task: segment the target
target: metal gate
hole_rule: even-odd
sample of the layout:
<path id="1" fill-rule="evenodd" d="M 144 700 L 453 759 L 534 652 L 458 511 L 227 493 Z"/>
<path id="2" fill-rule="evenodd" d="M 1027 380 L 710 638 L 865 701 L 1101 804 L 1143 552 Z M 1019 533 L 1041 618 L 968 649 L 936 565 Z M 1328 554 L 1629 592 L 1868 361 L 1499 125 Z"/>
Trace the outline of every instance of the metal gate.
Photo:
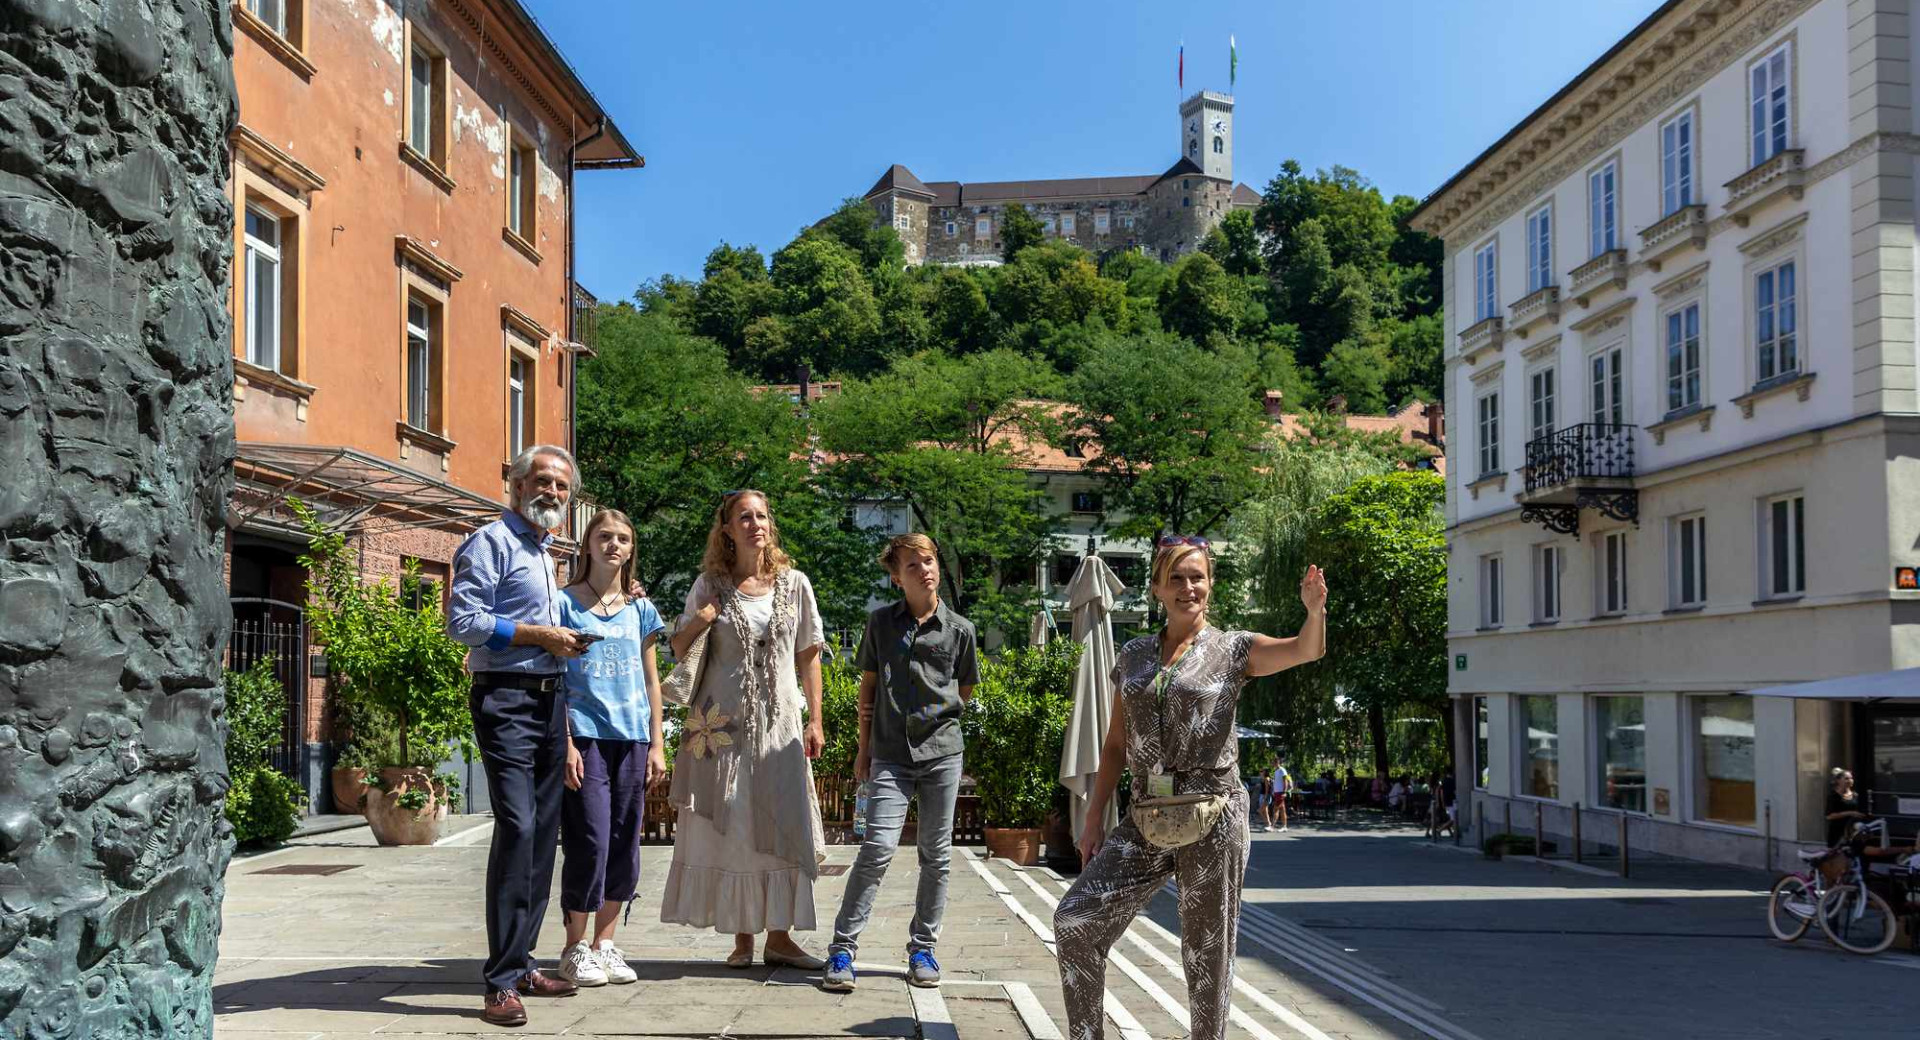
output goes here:
<path id="1" fill-rule="evenodd" d="M 245 671 L 264 658 L 273 662 L 273 670 L 287 696 L 280 746 L 270 754 L 270 766 L 306 787 L 307 667 L 303 608 L 295 604 L 265 598 L 239 597 L 231 599 L 234 618 L 225 667 L 233 671 Z"/>

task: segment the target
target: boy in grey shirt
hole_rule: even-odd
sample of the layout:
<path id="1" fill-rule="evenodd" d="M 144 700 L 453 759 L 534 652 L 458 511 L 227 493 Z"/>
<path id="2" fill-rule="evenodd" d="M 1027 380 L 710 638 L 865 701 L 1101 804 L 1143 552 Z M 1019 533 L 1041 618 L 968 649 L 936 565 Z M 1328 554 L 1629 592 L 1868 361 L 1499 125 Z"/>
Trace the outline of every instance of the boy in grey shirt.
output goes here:
<path id="1" fill-rule="evenodd" d="M 853 957 L 879 885 L 894 855 L 911 798 L 919 799 L 918 847 L 921 871 L 908 945 L 908 982 L 919 987 L 938 986 L 941 977 L 934 956 L 948 885 L 954 807 L 961 775 L 963 743 L 959 719 L 979 677 L 974 626 L 940 602 L 937 545 L 924 534 L 893 537 L 879 561 L 905 593 L 904 600 L 871 612 L 856 658 L 862 671 L 856 779 L 873 781 L 865 837 L 849 879 L 838 916 L 822 988 L 842 993 L 854 989 Z"/>

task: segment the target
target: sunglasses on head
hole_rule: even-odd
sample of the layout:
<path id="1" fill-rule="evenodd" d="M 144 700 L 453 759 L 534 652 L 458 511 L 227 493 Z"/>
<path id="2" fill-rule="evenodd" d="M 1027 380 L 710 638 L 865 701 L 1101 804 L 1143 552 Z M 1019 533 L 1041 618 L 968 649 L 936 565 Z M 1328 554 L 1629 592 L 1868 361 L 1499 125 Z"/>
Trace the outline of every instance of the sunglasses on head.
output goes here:
<path id="1" fill-rule="evenodd" d="M 1188 536 L 1168 534 L 1160 537 L 1157 543 L 1158 548 L 1169 548 L 1182 545 L 1188 545 L 1204 549 L 1210 548 L 1209 540 L 1201 536 Z"/>

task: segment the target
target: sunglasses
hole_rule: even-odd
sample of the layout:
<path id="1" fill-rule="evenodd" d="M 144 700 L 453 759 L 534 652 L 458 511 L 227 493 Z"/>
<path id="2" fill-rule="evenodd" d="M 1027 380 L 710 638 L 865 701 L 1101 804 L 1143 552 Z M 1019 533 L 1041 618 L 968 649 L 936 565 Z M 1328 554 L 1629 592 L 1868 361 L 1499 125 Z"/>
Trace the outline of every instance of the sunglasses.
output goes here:
<path id="1" fill-rule="evenodd" d="M 1163 549 L 1183 545 L 1187 545 L 1205 549 L 1211 548 L 1209 540 L 1201 536 L 1170 535 L 1163 535 L 1158 539 L 1157 546 Z"/>

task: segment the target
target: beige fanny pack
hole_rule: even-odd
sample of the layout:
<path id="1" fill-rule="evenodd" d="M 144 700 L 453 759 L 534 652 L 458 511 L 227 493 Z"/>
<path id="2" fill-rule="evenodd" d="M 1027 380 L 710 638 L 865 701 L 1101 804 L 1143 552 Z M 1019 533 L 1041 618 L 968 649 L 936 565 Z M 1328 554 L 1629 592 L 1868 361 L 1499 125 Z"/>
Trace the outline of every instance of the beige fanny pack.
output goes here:
<path id="1" fill-rule="evenodd" d="M 1226 808 L 1230 794 L 1213 794 L 1198 793 L 1141 799 L 1132 804 L 1129 815 L 1142 836 L 1157 848 L 1169 850 L 1180 848 L 1198 841 L 1213 830 Z"/>

